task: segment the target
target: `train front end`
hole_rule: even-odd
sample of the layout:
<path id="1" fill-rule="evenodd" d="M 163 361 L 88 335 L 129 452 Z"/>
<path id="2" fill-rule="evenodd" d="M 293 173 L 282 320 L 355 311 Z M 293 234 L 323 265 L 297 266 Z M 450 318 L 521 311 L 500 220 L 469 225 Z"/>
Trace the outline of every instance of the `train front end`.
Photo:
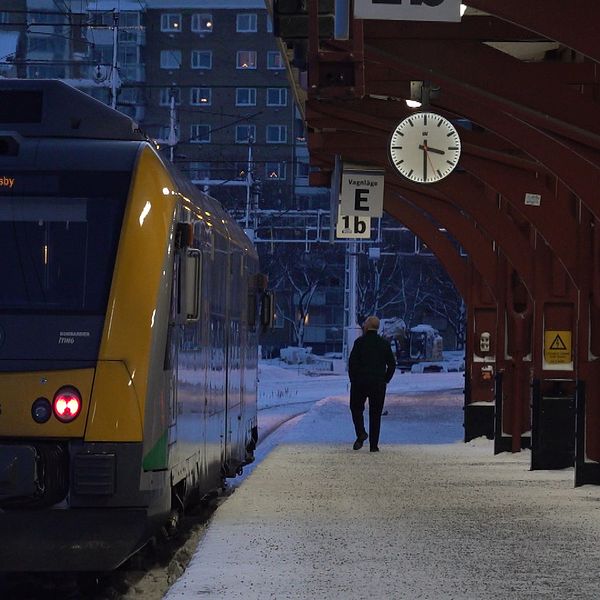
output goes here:
<path id="1" fill-rule="evenodd" d="M 169 415 L 157 415 L 152 431 L 148 431 L 146 397 L 164 397 L 161 381 L 153 381 L 148 372 L 164 359 L 152 351 L 160 337 L 166 338 L 166 324 L 169 300 L 165 280 L 170 276 L 167 257 L 174 201 L 166 198 L 158 210 L 157 195 L 168 180 L 140 135 L 131 130 L 130 120 L 101 112 L 107 108 L 58 82 L 5 81 L 0 81 L 0 571 L 97 571 L 114 569 L 146 541 L 153 519 L 169 511 L 170 492 L 166 474 L 166 434 Z"/>

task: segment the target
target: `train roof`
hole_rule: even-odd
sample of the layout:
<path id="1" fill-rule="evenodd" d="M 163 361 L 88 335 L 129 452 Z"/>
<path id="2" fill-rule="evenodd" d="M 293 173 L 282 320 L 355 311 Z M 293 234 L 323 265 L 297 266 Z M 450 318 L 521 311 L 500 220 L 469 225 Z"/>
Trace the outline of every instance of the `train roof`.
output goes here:
<path id="1" fill-rule="evenodd" d="M 132 119 L 73 87 L 59 80 L 0 79 L 0 131 L 18 132 L 21 136 L 41 138 L 51 137 L 64 138 L 80 138 L 104 140 L 135 140 L 140 141 L 146 139 Z"/>

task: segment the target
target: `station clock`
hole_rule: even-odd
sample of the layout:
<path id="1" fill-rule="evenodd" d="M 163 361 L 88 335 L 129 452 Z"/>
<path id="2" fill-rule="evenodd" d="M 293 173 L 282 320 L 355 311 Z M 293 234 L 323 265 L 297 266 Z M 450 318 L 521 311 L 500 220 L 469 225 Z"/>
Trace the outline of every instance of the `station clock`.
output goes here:
<path id="1" fill-rule="evenodd" d="M 420 112 L 407 117 L 398 124 L 393 131 L 389 143 L 389 154 L 391 162 L 398 172 L 412 182 L 429 184 L 434 183 L 448 176 L 454 169 L 459 161 L 461 150 L 460 138 L 453 124 L 442 116 L 429 112 Z"/>

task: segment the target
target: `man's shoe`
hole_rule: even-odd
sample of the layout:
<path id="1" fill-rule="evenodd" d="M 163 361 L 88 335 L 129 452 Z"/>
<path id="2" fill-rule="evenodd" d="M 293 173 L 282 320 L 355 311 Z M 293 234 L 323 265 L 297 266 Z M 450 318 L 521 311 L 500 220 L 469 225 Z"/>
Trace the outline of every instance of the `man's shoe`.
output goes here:
<path id="1" fill-rule="evenodd" d="M 357 438 L 353 445 L 353 450 L 358 450 L 362 448 L 363 444 L 363 443 L 367 438 L 368 440 L 368 435 L 365 431 L 364 433 L 360 434 Z"/>
<path id="2" fill-rule="evenodd" d="M 370 452 L 379 452 L 379 448 L 377 447 L 372 447 L 371 449 L 370 447 Z"/>

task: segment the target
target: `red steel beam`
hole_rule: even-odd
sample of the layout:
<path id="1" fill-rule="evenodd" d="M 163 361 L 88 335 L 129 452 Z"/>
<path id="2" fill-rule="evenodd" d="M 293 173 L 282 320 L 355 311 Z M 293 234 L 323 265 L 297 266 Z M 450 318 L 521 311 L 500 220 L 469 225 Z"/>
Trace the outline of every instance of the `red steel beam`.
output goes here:
<path id="1" fill-rule="evenodd" d="M 469 6 L 484 11 L 511 23 L 549 39 L 555 40 L 583 54 L 596 61 L 600 62 L 600 39 L 598 35 L 598 23 L 600 23 L 600 3 L 596 0 L 525 0 L 471 0 Z"/>

